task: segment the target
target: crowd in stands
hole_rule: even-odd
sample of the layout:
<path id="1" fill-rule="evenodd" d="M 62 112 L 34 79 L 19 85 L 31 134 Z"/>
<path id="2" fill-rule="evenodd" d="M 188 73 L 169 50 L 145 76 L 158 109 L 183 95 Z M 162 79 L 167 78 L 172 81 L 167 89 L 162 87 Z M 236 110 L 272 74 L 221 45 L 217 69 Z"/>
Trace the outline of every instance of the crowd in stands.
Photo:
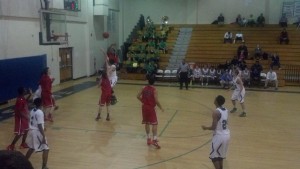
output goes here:
<path id="1" fill-rule="evenodd" d="M 128 72 L 134 72 L 140 70 L 150 75 L 154 74 L 159 66 L 158 64 L 159 60 L 159 55 L 162 53 L 167 53 L 167 46 L 166 41 L 169 30 L 169 25 L 162 23 L 158 31 L 154 24 L 149 16 L 146 18 L 146 22 L 143 18 L 144 18 L 141 14 L 141 18 L 139 22 L 140 29 L 135 40 L 131 45 L 127 54 L 127 58 L 126 65 Z"/>

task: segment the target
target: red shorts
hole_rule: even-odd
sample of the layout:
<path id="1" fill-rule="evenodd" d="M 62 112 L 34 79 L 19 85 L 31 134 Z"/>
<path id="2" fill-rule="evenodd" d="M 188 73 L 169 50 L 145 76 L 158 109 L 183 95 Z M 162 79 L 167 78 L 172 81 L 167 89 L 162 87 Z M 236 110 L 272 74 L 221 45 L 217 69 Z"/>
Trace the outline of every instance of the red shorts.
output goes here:
<path id="1" fill-rule="evenodd" d="M 111 93 L 103 93 L 102 92 L 101 97 L 99 101 L 99 105 L 102 106 L 106 105 L 104 104 L 109 105 L 111 101 L 111 95 L 112 97 Z"/>
<path id="2" fill-rule="evenodd" d="M 42 92 L 41 94 L 42 104 L 44 108 L 53 107 L 54 106 L 52 98 L 52 94 L 50 93 L 44 93 Z"/>
<path id="3" fill-rule="evenodd" d="M 23 135 L 29 128 L 29 121 L 26 119 L 18 117 L 20 116 L 15 116 L 15 124 L 14 133 L 18 135 Z"/>
<path id="4" fill-rule="evenodd" d="M 155 107 L 144 105 L 142 107 L 142 115 L 143 117 L 142 124 L 147 124 L 156 125 L 158 124 L 157 119 L 155 108 Z"/>

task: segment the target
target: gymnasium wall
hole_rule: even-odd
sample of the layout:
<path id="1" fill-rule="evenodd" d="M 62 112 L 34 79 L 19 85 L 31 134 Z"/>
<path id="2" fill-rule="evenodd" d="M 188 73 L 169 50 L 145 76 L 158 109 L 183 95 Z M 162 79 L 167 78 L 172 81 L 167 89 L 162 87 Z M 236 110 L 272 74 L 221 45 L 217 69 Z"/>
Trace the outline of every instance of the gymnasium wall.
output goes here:
<path id="1" fill-rule="evenodd" d="M 149 15 L 154 22 L 154 23 L 159 24 L 161 23 L 161 16 L 169 16 L 169 24 L 209 24 L 213 22 L 221 12 L 225 17 L 225 22 L 228 23 L 234 22 L 238 13 L 248 18 L 250 14 L 253 14 L 255 19 L 262 13 L 264 14 L 267 23 L 273 24 L 277 24 L 281 16 L 282 6 L 283 1 L 294 1 L 292 0 L 141 0 L 125 0 L 121 8 L 122 10 L 124 21 L 123 20 L 124 33 L 122 38 L 125 40 L 136 23 L 140 15 L 140 14 L 144 14 L 145 18 Z M 297 18 L 290 18 L 290 20 L 294 20 Z"/>
<path id="2" fill-rule="evenodd" d="M 46 54 L 47 58 L 47 66 L 51 68 L 52 75 L 56 80 L 54 84 L 60 83 L 59 56 L 59 47 L 73 47 L 73 79 L 91 75 L 95 72 L 94 61 L 96 59 L 96 68 L 98 69 L 103 66 L 104 61 L 103 56 L 99 49 L 101 47 L 106 49 L 109 42 L 105 39 L 103 39 L 102 34 L 106 30 L 107 22 L 106 16 L 93 16 L 93 0 L 81 0 L 81 12 L 68 12 L 67 17 L 67 29 L 70 36 L 69 39 L 69 45 L 41 46 L 39 44 L 38 33 L 40 30 L 39 16 L 40 2 L 39 0 L 0 0 L 0 60 L 3 60 L 15 58 L 20 58 L 42 54 Z M 111 9 L 118 10 L 119 6 L 118 0 L 109 0 L 109 7 Z M 50 7 L 52 1 L 50 0 Z"/>
<path id="3" fill-rule="evenodd" d="M 20 86 L 27 88 L 25 89 L 31 88 L 33 91 L 37 89 L 38 85 L 38 82 L 41 76 L 41 74 L 43 70 L 46 66 L 46 55 L 42 55 L 38 56 L 29 56 L 21 58 L 10 59 L 0 60 L 0 94 L 1 92 L 0 99 L 0 103 L 1 103 L 14 98 L 17 96 L 17 90 Z"/>

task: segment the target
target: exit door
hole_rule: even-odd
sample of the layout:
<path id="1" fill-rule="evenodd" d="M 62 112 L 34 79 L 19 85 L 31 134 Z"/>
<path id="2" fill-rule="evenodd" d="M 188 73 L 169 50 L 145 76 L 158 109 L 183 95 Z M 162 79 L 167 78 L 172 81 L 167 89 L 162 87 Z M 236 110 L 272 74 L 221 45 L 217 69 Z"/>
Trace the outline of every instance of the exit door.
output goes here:
<path id="1" fill-rule="evenodd" d="M 74 49 L 70 47 L 68 48 L 61 48 L 59 49 L 60 63 L 60 81 L 63 82 L 70 80 L 74 79 L 73 78 L 72 70 L 73 66 L 72 61 L 72 49 Z"/>

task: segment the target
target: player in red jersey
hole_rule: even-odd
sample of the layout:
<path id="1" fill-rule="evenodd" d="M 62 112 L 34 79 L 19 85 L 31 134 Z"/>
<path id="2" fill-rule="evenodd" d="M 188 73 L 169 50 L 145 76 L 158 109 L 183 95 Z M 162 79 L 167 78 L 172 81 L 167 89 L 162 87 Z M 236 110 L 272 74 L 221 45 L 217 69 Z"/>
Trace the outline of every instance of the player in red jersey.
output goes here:
<path id="1" fill-rule="evenodd" d="M 110 110 L 109 110 L 112 93 L 112 90 L 110 82 L 107 75 L 106 71 L 104 71 L 99 79 L 100 79 L 99 82 L 98 88 L 99 87 L 101 86 L 101 97 L 99 101 L 99 107 L 97 116 L 95 120 L 98 121 L 100 118 L 101 120 L 101 113 L 104 106 L 106 105 L 107 111 L 107 115 L 106 120 L 109 121 L 110 121 Z"/>
<path id="2" fill-rule="evenodd" d="M 46 68 L 45 68 L 42 75 L 40 81 L 41 89 L 41 96 L 43 108 L 43 110 L 45 114 L 45 119 L 50 121 L 53 122 L 53 119 L 52 114 L 54 110 L 54 105 L 52 95 L 52 84 L 55 79 L 54 78 L 50 78 L 50 71 L 48 67 Z"/>
<path id="3" fill-rule="evenodd" d="M 32 94 L 32 92 L 33 91 L 29 90 L 29 94 L 27 98 L 25 100 L 26 91 L 24 87 L 20 87 L 19 89 L 18 87 L 18 95 L 15 106 L 15 125 L 14 130 L 15 136 L 12 142 L 7 148 L 7 150 L 14 150 L 16 142 L 22 137 L 22 142 L 20 146 L 20 148 L 28 148 L 27 144 L 25 143 L 29 126 L 29 115 L 28 104 L 27 102 L 30 98 Z"/>
<path id="4" fill-rule="evenodd" d="M 153 86 L 155 81 L 154 77 L 150 77 L 148 80 L 148 85 L 143 87 L 140 91 L 137 96 L 137 99 L 141 101 L 143 105 L 142 106 L 142 118 L 143 116 L 142 124 L 145 124 L 145 129 L 147 136 L 147 144 L 149 145 L 153 145 L 157 148 L 159 149 L 161 147 L 158 145 L 157 132 L 157 127 L 158 123 L 155 108 L 157 106 L 162 110 L 160 111 L 164 111 L 159 101 L 158 100 L 158 96 L 156 88 Z M 151 140 L 150 131 L 150 124 L 152 127 L 153 140 Z"/>

